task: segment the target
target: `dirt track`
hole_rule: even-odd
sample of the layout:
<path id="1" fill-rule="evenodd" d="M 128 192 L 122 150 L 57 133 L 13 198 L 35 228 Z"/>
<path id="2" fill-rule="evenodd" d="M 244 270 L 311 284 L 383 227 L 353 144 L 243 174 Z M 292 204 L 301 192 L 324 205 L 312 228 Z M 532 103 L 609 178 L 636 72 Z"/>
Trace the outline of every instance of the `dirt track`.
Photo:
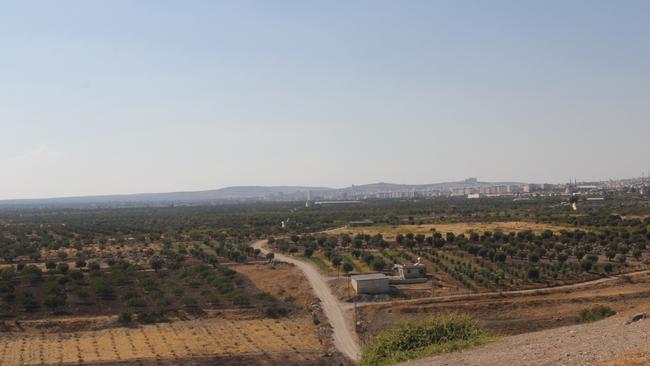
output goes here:
<path id="1" fill-rule="evenodd" d="M 325 313 L 333 330 L 334 344 L 339 351 L 348 357 L 353 360 L 358 360 L 361 352 L 355 335 L 352 329 L 348 326 L 349 322 L 346 321 L 346 309 L 331 292 L 330 288 L 323 277 L 316 268 L 305 262 L 278 253 L 274 253 L 275 259 L 294 264 L 304 272 L 310 283 L 314 292 L 320 299 Z M 265 254 L 269 252 L 264 246 L 266 244 L 266 240 L 254 242 L 253 247 L 259 249 Z"/>
<path id="2" fill-rule="evenodd" d="M 636 365 L 650 364 L 647 353 L 650 342 L 650 319 L 644 319 L 631 324 L 626 324 L 626 315 L 618 315 L 607 319 L 590 324 L 569 326 L 537 332 L 523 334 L 502 339 L 478 348 L 460 352 L 441 355 L 403 364 L 411 366 L 458 365 L 469 366 L 502 365 L 592 365 L 615 359 L 618 355 L 632 352 L 646 353 L 640 357 L 646 359 L 640 363 L 629 363 Z M 636 310 L 650 311 L 650 305 L 646 305 Z M 626 363 L 613 362 L 618 365 L 626 365 Z"/>
<path id="3" fill-rule="evenodd" d="M 494 297 L 494 296 L 523 295 L 533 295 L 548 294 L 592 287 L 609 283 L 613 283 L 619 280 L 624 276 L 633 277 L 650 275 L 650 270 L 643 270 L 632 272 L 625 274 L 602 278 L 594 280 L 559 286 L 534 289 L 503 291 L 485 292 L 465 294 L 438 296 L 422 298 L 402 300 L 381 301 L 373 302 L 357 302 L 358 307 L 394 304 L 420 303 L 425 304 L 436 302 L 443 302 L 453 300 L 458 300 L 465 299 L 469 300 Z"/>

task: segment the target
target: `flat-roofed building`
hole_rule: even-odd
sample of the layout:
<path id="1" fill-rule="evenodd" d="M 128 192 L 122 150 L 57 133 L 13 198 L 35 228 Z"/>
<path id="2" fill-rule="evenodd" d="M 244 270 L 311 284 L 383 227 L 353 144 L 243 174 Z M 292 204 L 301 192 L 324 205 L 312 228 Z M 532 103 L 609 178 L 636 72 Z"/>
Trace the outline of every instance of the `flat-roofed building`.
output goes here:
<path id="1" fill-rule="evenodd" d="M 398 275 L 401 279 L 425 278 L 426 278 L 426 268 L 423 264 L 419 263 L 403 265 L 396 264 L 395 268 Z"/>
<path id="2" fill-rule="evenodd" d="M 389 292 L 389 277 L 383 274 L 379 273 L 371 274 L 355 275 L 351 276 L 351 283 L 353 287 L 357 294 L 374 294 L 385 293 Z"/>

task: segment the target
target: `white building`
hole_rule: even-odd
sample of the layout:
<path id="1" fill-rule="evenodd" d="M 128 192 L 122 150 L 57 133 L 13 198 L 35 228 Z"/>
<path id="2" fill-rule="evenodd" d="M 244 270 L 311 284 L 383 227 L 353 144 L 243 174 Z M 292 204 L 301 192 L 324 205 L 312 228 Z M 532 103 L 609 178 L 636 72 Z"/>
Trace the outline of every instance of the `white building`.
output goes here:
<path id="1" fill-rule="evenodd" d="M 398 264 L 394 266 L 397 271 L 398 276 L 402 279 L 425 278 L 426 276 L 426 268 L 423 264 L 419 263 L 403 265 Z"/>

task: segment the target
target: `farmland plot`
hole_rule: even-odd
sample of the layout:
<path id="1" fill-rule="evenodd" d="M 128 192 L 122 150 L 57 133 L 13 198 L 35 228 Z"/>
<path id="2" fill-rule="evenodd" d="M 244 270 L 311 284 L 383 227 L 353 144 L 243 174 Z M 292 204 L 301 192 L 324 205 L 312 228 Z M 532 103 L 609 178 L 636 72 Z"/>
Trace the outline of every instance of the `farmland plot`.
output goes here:
<path id="1" fill-rule="evenodd" d="M 316 329 L 307 318 L 277 320 L 270 319 L 233 320 L 223 319 L 208 319 L 155 324 L 132 328 L 114 328 L 95 331 L 86 331 L 67 333 L 32 333 L 26 334 L 6 333 L 0 336 L 0 364 L 5 366 L 16 365 L 61 364 L 93 364 L 97 363 L 149 361 L 166 363 L 194 358 L 217 357 L 232 357 L 255 354 L 270 357 L 290 353 L 292 357 L 308 361 L 312 354 L 323 352 L 323 348 L 318 339 Z"/>

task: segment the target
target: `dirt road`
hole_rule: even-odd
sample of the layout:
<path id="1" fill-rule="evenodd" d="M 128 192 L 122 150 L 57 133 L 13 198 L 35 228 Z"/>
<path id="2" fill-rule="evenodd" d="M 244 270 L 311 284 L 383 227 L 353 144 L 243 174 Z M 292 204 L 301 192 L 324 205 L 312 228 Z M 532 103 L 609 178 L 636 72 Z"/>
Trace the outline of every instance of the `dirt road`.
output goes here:
<path id="1" fill-rule="evenodd" d="M 361 352 L 356 336 L 346 320 L 346 308 L 340 302 L 331 292 L 327 283 L 321 274 L 312 265 L 294 258 L 278 253 L 274 253 L 275 259 L 293 264 L 300 268 L 307 277 L 314 292 L 321 301 L 325 313 L 333 330 L 334 344 L 339 351 L 351 359 L 355 361 L 359 359 Z M 264 247 L 267 241 L 262 240 L 253 243 L 253 247 L 260 250 L 265 254 L 270 251 Z"/>

